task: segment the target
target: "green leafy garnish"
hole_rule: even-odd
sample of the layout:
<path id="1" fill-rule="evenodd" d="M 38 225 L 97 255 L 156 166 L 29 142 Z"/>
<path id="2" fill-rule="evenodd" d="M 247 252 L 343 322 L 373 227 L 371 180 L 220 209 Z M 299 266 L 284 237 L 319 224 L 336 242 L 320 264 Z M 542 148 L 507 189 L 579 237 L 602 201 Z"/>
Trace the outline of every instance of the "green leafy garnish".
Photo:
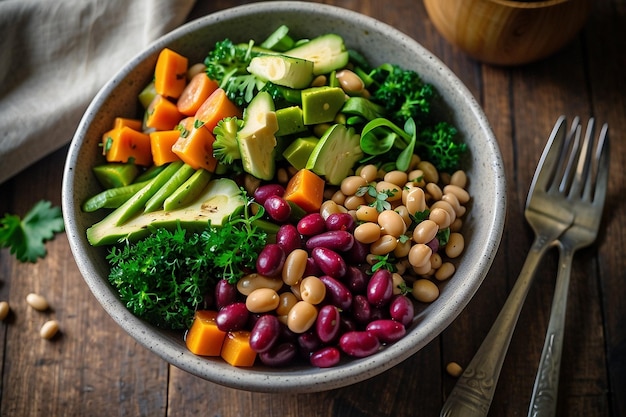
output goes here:
<path id="1" fill-rule="evenodd" d="M 377 261 L 371 266 L 371 273 L 375 272 L 380 269 L 385 269 L 392 272 L 396 272 L 395 262 L 397 261 L 389 254 L 384 255 L 377 255 L 373 258 Z"/>
<path id="2" fill-rule="evenodd" d="M 374 185 L 367 185 L 358 188 L 355 195 L 361 197 L 367 194 L 369 196 L 374 198 L 374 201 L 369 205 L 375 208 L 379 212 L 386 210 L 391 209 L 391 205 L 387 199 L 395 195 L 395 190 L 384 190 L 378 191 Z"/>
<path id="3" fill-rule="evenodd" d="M 261 209 L 255 216 L 249 216 L 247 206 L 243 216 L 234 219 L 220 227 L 209 225 L 203 232 L 188 232 L 179 225 L 172 231 L 162 228 L 154 229 L 149 236 L 134 243 L 126 242 L 120 247 L 113 247 L 107 257 L 111 265 L 109 280 L 118 291 L 121 299 L 132 313 L 159 327 L 174 329 L 185 329 L 191 324 L 195 311 L 202 303 L 207 292 L 221 278 L 233 283 L 254 268 L 258 254 L 267 242 L 267 234 L 252 223 L 264 213 Z"/>
<path id="4" fill-rule="evenodd" d="M 53 238 L 55 234 L 64 231 L 64 226 L 61 209 L 52 205 L 49 201 L 41 200 L 33 206 L 22 220 L 18 215 L 6 214 L 4 218 L 0 219 L 0 247 L 5 248 L 10 248 L 10 253 L 15 255 L 18 260 L 22 262 L 36 262 L 38 258 L 43 258 L 46 254 L 45 242 Z"/>

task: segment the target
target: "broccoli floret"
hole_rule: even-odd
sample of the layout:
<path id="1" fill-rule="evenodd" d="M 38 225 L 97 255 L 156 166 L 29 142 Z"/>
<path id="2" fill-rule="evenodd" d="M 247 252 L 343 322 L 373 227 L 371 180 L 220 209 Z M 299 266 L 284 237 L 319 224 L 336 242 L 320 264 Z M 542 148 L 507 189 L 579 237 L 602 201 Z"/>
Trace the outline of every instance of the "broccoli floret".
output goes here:
<path id="1" fill-rule="evenodd" d="M 431 102 L 434 96 L 434 91 L 431 85 L 423 82 L 419 74 L 414 71 L 404 69 L 394 64 L 384 64 L 371 71 L 370 75 L 374 82 L 372 86 L 372 100 L 384 105 L 393 121 L 401 125 L 405 123 L 409 118 L 413 118 L 418 126 L 422 124 L 430 113 Z"/>
<path id="2" fill-rule="evenodd" d="M 215 137 L 215 141 L 213 144 L 213 155 L 220 163 L 227 164 L 232 164 L 235 159 L 241 159 L 241 156 L 237 139 L 237 133 L 244 123 L 235 117 L 226 117 L 218 122 L 213 131 Z"/>
<path id="3" fill-rule="evenodd" d="M 455 141 L 458 132 L 456 128 L 447 122 L 440 122 L 435 125 L 426 127 L 418 132 L 417 147 L 424 150 L 427 159 L 433 163 L 440 170 L 446 172 L 450 172 L 458 167 L 460 158 L 467 148 L 467 144 Z"/>

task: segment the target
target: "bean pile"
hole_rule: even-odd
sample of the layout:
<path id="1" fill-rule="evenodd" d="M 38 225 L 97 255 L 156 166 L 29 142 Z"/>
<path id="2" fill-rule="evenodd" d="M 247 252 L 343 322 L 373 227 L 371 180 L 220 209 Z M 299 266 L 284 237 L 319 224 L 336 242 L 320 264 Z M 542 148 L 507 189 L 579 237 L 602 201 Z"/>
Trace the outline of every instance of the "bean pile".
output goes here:
<path id="1" fill-rule="evenodd" d="M 327 188 L 320 212 L 308 214 L 293 224 L 288 222 L 292 208 L 282 197 L 285 188 L 279 183 L 261 185 L 248 181 L 246 187 L 270 218 L 281 225 L 274 243 L 267 244 L 258 257 L 255 273 L 249 274 L 235 284 L 222 280 L 216 285 L 214 303 L 218 311 L 217 324 L 221 331 L 250 330 L 250 344 L 264 364 L 271 366 L 285 366 L 302 357 L 318 368 L 335 366 L 344 354 L 354 357 L 365 357 L 402 338 L 413 319 L 416 302 L 429 303 L 439 297 L 437 282 L 449 279 L 456 272 L 453 260 L 463 253 L 465 242 L 460 230 L 470 195 L 466 190 L 467 176 L 462 170 L 451 175 L 440 174 L 432 164 L 415 156 L 409 171 L 380 172 L 374 165 L 362 166 L 336 188 Z M 290 175 L 285 170 L 278 180 L 286 184 Z"/>

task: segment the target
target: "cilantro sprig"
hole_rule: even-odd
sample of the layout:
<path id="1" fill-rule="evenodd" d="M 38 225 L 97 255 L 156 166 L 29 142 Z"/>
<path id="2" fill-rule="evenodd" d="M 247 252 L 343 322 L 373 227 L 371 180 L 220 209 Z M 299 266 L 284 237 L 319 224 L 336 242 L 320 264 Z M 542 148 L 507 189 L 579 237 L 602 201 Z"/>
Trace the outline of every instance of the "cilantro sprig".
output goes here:
<path id="1" fill-rule="evenodd" d="M 206 229 L 200 232 L 188 232 L 179 225 L 175 230 L 156 228 L 145 238 L 133 243 L 127 242 L 110 250 L 107 259 L 111 265 L 109 281 L 118 291 L 121 299 L 132 313 L 159 327 L 173 329 L 185 329 L 191 324 L 196 308 L 202 304 L 205 296 L 218 280 L 225 279 L 233 283 L 254 268 L 259 253 L 267 241 L 267 233 L 255 226 L 254 221 L 264 214 L 261 210 L 251 217 L 249 210 L 250 199 L 242 216 L 233 219 L 219 227 L 208 224 Z"/>
<path id="2" fill-rule="evenodd" d="M 56 233 L 61 233 L 64 229 L 64 224 L 60 207 L 52 206 L 51 201 L 41 200 L 35 204 L 25 216 L 22 220 L 18 215 L 12 214 L 5 214 L 4 218 L 0 219 L 0 248 L 10 248 L 10 253 L 14 255 L 20 262 L 29 262 L 34 263 L 40 258 L 45 257 L 46 253 L 45 242 L 53 238 Z"/>

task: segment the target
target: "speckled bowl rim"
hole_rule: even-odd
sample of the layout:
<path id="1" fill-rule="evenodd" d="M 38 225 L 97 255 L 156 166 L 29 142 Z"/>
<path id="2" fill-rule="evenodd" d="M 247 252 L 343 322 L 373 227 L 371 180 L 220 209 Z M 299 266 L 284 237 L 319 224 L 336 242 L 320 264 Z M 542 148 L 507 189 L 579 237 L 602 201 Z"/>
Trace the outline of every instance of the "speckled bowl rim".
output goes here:
<path id="1" fill-rule="evenodd" d="M 337 7 L 316 3 L 275 1 L 248 4 L 211 14 L 186 24 L 157 40 L 123 67 L 100 91 L 89 106 L 70 145 L 63 177 L 62 202 L 68 240 L 78 267 L 92 293 L 108 314 L 139 343 L 173 365 L 204 379 L 229 387 L 251 391 L 303 393 L 333 389 L 356 383 L 375 376 L 400 363 L 437 337 L 463 310 L 484 280 L 498 249 L 504 227 L 506 199 L 504 170 L 498 145 L 484 113 L 467 88 L 443 63 L 411 38 L 390 26 L 365 15 Z M 199 30 L 210 25 L 222 25 L 262 16 L 294 15 L 299 14 L 301 21 L 317 20 L 340 32 L 347 26 L 356 27 L 355 42 L 382 37 L 393 39 L 399 50 L 376 51 L 381 60 L 403 64 L 391 58 L 401 57 L 437 88 L 451 110 L 450 119 L 462 130 L 469 147 L 468 173 L 472 174 L 469 190 L 481 190 L 473 199 L 464 232 L 471 236 L 458 267 L 458 275 L 444 284 L 439 298 L 418 314 L 411 329 L 403 339 L 369 358 L 349 360 L 335 368 L 321 369 L 304 366 L 296 369 L 240 368 L 232 367 L 219 359 L 198 357 L 186 350 L 179 334 L 168 334 L 133 316 L 123 305 L 104 275 L 103 252 L 92 248 L 86 240 L 85 230 L 91 219 L 80 210 L 81 198 L 86 197 L 85 189 L 94 185 L 88 169 L 80 170 L 81 160 L 95 151 L 84 149 L 84 141 L 93 140 L 92 124 L 99 124 L 100 112 L 115 96 L 135 67 L 143 65 L 153 65 L 156 54 L 164 47 L 183 42 Z M 225 38 L 216 34 L 215 41 Z M 207 52 L 211 44 L 207 41 Z M 362 47 L 368 49 L 366 42 Z"/>

